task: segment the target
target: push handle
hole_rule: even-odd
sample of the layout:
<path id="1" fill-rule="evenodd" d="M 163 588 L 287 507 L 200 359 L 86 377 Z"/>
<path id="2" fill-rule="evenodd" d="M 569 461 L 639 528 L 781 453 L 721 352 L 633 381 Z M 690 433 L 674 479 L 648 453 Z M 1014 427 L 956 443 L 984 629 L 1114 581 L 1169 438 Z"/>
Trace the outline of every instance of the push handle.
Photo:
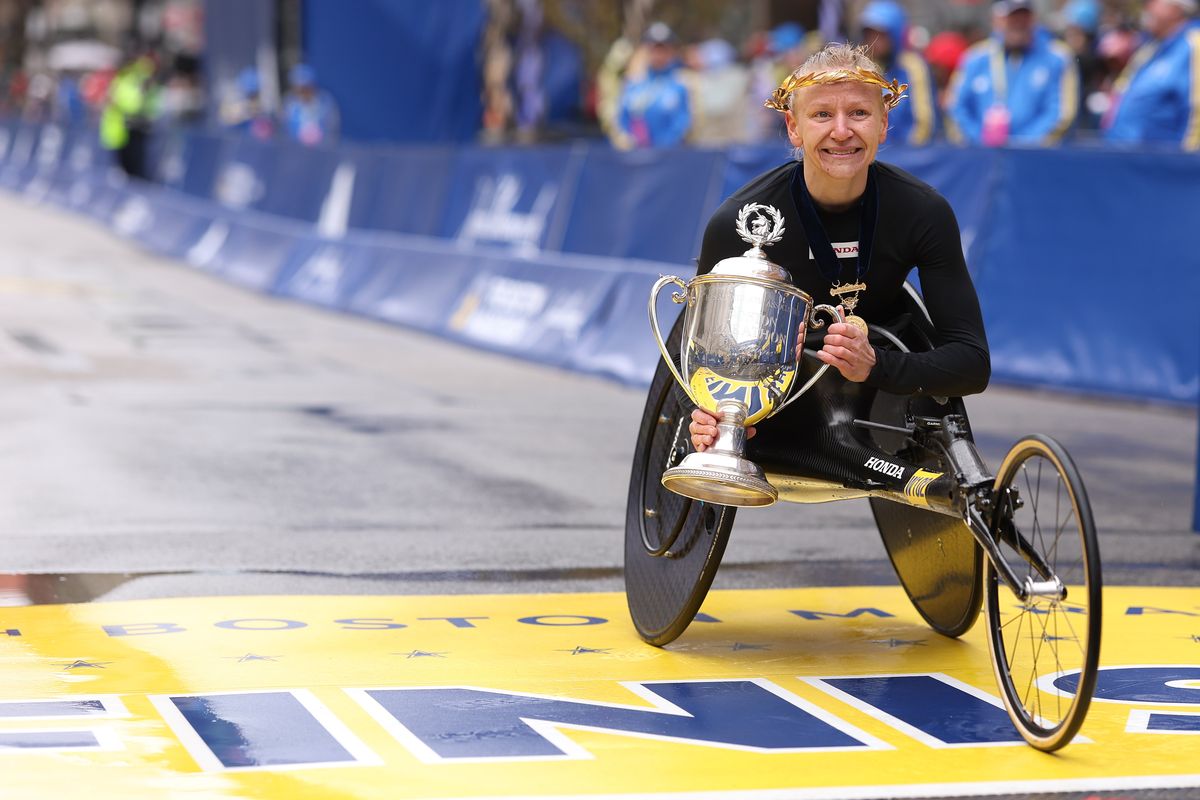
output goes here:
<path id="1" fill-rule="evenodd" d="M 683 280 L 676 276 L 662 275 L 652 288 L 649 300 L 648 310 L 652 331 L 662 356 L 675 379 L 695 405 L 699 405 L 689 386 L 684 380 L 668 351 L 659 325 L 657 313 L 657 301 L 660 291 L 669 284 L 675 284 L 684 289 L 682 293 L 678 292 L 672 293 L 671 300 L 677 304 L 686 303 L 688 286 Z"/>
<path id="2" fill-rule="evenodd" d="M 819 330 L 825 326 L 825 322 L 817 317 L 818 312 L 823 312 L 829 315 L 835 322 L 841 323 L 846 320 L 838 308 L 827 304 L 821 304 L 814 307 L 810 315 L 810 322 L 813 328 Z M 777 406 L 773 413 L 777 413 L 809 390 L 825 373 L 831 365 L 823 364 L 812 377 L 799 389 L 792 394 L 786 401 Z"/>

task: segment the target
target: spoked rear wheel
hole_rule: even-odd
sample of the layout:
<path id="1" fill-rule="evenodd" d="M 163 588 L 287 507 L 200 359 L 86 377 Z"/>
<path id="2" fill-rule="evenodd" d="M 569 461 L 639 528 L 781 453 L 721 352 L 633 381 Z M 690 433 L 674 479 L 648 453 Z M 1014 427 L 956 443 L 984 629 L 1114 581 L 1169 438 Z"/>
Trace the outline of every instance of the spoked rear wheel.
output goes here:
<path id="1" fill-rule="evenodd" d="M 994 528 L 1003 558 L 1032 593 L 1024 602 L 1003 582 L 989 559 L 986 577 L 989 644 L 996 675 L 1008 712 L 1027 743 L 1041 750 L 1054 751 L 1071 741 L 1084 721 L 1096 682 L 1101 636 L 1101 571 L 1099 551 L 1089 500 L 1077 469 L 1064 448 L 1052 439 L 1031 435 L 1015 443 L 1000 466 L 994 487 Z M 1062 674 L 1078 674 L 1075 695 L 1066 697 L 1051 685 Z"/>

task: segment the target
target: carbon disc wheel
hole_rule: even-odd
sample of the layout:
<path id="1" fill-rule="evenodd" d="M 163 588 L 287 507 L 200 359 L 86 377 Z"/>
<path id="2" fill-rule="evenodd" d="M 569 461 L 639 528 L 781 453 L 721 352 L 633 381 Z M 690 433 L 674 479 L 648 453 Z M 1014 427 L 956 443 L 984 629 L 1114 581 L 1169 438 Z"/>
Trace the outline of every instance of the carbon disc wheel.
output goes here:
<path id="1" fill-rule="evenodd" d="M 625 587 L 632 620 L 641 638 L 659 647 L 676 639 L 694 619 L 711 585 L 722 558 L 735 515 L 735 508 L 693 500 L 669 491 L 661 483 L 662 473 L 692 451 L 687 428 L 692 406 L 664 363 L 660 363 L 649 391 L 637 439 L 629 486 L 625 532 Z M 667 338 L 668 352 L 677 352 L 681 327 L 678 322 Z"/>
<path id="2" fill-rule="evenodd" d="M 1002 556 L 1031 594 L 1024 602 L 1002 581 L 990 559 L 986 571 L 988 638 L 993 665 L 1007 710 L 1026 742 L 1043 751 L 1054 751 L 1071 741 L 1083 723 L 1095 687 L 1101 643 L 1102 583 L 1099 549 L 1089 501 L 1079 472 L 1063 447 L 1048 437 L 1030 436 L 1016 442 L 1002 462 L 994 486 L 994 530 Z M 1052 687 L 1056 677 L 1077 674 L 1074 694 L 1065 694 Z"/>

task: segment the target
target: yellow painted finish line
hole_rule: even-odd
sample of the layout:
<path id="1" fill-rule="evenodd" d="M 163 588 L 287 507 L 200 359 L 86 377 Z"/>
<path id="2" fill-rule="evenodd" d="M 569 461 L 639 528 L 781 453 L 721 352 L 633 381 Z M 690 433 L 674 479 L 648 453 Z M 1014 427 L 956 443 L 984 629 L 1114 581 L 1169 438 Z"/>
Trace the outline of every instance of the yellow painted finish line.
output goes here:
<path id="1" fill-rule="evenodd" d="M 1106 591 L 1102 677 L 1081 741 L 1051 756 L 1020 743 L 1000 705 L 980 621 L 962 641 L 942 638 L 924 626 L 899 587 L 714 592 L 690 630 L 667 650 L 650 647 L 635 637 L 621 594 L 400 597 L 242 597 L 158 600 L 0 609 L 0 769 L 5 800 L 79 795 L 91 798 L 391 798 L 664 796 L 836 798 L 1200 786 L 1200 589 L 1113 588 Z"/>

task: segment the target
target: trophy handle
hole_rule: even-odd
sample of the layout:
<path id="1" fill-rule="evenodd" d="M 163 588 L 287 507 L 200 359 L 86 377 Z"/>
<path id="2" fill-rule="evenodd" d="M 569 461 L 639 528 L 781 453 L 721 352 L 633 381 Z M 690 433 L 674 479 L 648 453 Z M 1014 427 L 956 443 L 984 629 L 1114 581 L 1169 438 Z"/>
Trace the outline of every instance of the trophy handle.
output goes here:
<path id="1" fill-rule="evenodd" d="M 815 305 L 810 315 L 811 326 L 816 329 L 820 329 L 825 326 L 825 322 L 817 317 L 817 313 L 822 311 L 828 314 L 833 319 L 835 323 L 845 323 L 845 316 L 839 312 L 838 308 L 827 304 Z"/>
<path id="2" fill-rule="evenodd" d="M 675 284 L 684 289 L 683 293 L 672 293 L 671 300 L 677 304 L 686 303 L 688 286 L 683 280 L 676 276 L 661 275 L 652 288 L 649 299 L 648 310 L 652 331 L 661 354 L 672 374 L 689 398 L 695 405 L 700 406 L 690 388 L 683 378 L 667 350 L 658 320 L 656 304 L 660 291 L 669 284 Z"/>
<path id="3" fill-rule="evenodd" d="M 845 318 L 836 307 L 826 304 L 821 304 L 814 307 L 810 315 L 810 321 L 813 329 L 820 329 L 825 326 L 825 322 L 817 317 L 818 312 L 825 312 L 838 323 L 845 322 Z M 823 364 L 808 381 L 772 412 L 772 416 L 803 395 L 821 378 L 831 366 L 827 364 Z"/>

